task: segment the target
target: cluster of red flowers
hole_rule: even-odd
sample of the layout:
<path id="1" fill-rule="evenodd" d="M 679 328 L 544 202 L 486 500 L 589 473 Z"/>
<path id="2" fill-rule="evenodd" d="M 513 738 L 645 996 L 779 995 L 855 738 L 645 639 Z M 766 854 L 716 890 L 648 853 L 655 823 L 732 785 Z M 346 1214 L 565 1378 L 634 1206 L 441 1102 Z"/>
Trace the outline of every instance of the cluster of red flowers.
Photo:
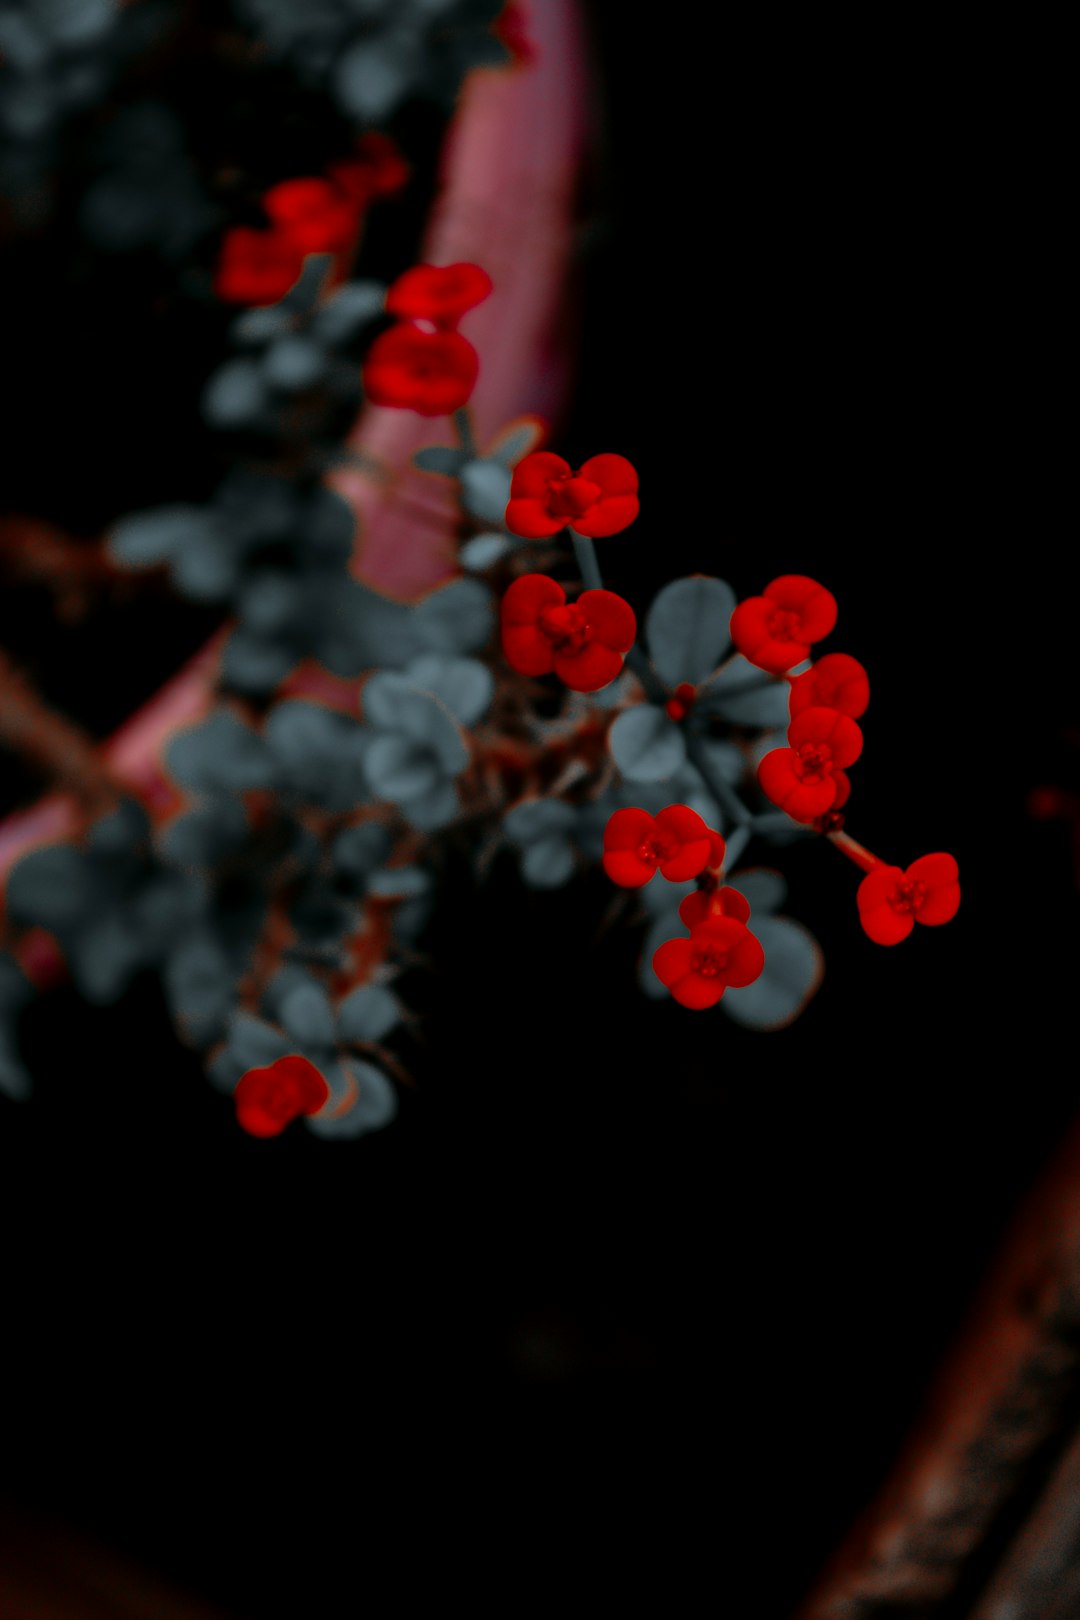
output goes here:
<path id="1" fill-rule="evenodd" d="M 474 346 L 455 329 L 463 315 L 487 298 L 493 287 L 488 274 L 475 264 L 460 263 L 442 267 L 418 265 L 405 272 L 387 291 L 386 310 L 399 318 L 398 323 L 374 340 L 363 367 L 363 380 L 368 399 L 379 405 L 410 409 L 425 417 L 450 414 L 468 402 L 479 373 L 479 359 Z"/>
<path id="2" fill-rule="evenodd" d="M 863 738 L 857 722 L 869 704 L 869 682 L 863 666 L 847 654 L 829 654 L 800 675 L 790 677 L 788 747 L 769 751 L 758 766 L 758 781 L 767 797 L 798 822 L 839 825 L 837 813 L 851 794 L 846 772 L 862 752 Z M 785 674 L 808 657 L 812 645 L 833 630 L 838 609 L 833 595 L 814 580 L 802 575 L 785 575 L 771 582 L 761 596 L 748 598 L 734 609 L 730 626 L 733 643 L 748 661 L 776 675 Z"/>
<path id="3" fill-rule="evenodd" d="M 225 232 L 215 278 L 216 294 L 225 301 L 253 306 L 269 305 L 281 299 L 297 281 L 307 253 L 330 253 L 342 258 L 354 248 L 363 214 L 371 201 L 400 189 L 410 172 L 392 141 L 373 132 L 360 139 L 354 159 L 332 167 L 326 177 L 300 177 L 278 183 L 263 196 L 262 204 L 271 226 L 267 229 L 239 226 Z"/>
<path id="4" fill-rule="evenodd" d="M 684 898 L 678 913 L 690 931 L 688 938 L 667 941 L 653 954 L 653 969 L 676 1001 L 689 1008 L 702 1009 L 716 1005 L 728 987 L 750 985 L 764 968 L 764 950 L 746 925 L 751 909 L 743 896 L 732 888 L 717 888 L 715 875 L 704 880 L 709 886 Z M 608 876 L 621 886 L 639 888 L 651 881 L 658 869 L 667 881 L 681 882 L 720 870 L 727 850 L 723 838 L 687 805 L 671 805 L 653 816 L 641 808 L 628 808 L 614 812 L 605 827 L 603 865 Z"/>
<path id="5" fill-rule="evenodd" d="M 264 1138 L 280 1134 L 291 1121 L 301 1115 L 314 1115 L 328 1102 L 330 1092 L 326 1081 L 313 1064 L 300 1055 L 287 1055 L 266 1067 L 250 1069 L 242 1077 L 233 1091 L 238 1123 L 251 1135 Z"/>
<path id="6" fill-rule="evenodd" d="M 585 693 L 601 690 L 617 677 L 636 636 L 636 618 L 630 605 L 618 594 L 602 589 L 586 590 L 571 604 L 561 584 L 548 576 L 532 573 L 519 576 L 504 593 L 501 605 L 502 646 L 509 665 L 521 674 L 537 676 L 554 672 L 572 690 Z"/>

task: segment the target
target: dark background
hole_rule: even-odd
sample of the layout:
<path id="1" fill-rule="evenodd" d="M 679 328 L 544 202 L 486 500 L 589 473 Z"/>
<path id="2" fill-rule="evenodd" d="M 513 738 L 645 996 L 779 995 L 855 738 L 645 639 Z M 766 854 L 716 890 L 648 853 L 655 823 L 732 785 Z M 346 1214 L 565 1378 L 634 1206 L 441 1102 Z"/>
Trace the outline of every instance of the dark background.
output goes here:
<path id="1" fill-rule="evenodd" d="M 1080 787 L 1080 755 L 1063 730 L 1080 722 L 1072 660 L 1075 573 L 1052 500 L 1062 435 L 1051 398 L 1061 303 L 1052 113 L 1005 40 L 870 34 L 701 39 L 627 29 L 624 6 L 591 4 L 602 147 L 584 194 L 579 380 L 556 446 L 573 461 L 614 448 L 640 468 L 643 517 L 602 555 L 609 583 L 639 605 L 678 572 L 721 573 L 745 596 L 782 571 L 811 572 L 838 595 L 841 621 L 830 645 L 865 662 L 873 693 L 848 821 L 854 836 L 899 865 L 937 848 L 957 855 L 965 897 L 957 921 L 885 951 L 860 933 L 854 867 L 823 845 L 784 852 L 790 911 L 822 941 L 828 969 L 820 994 L 791 1029 L 760 1037 L 636 992 L 637 935 L 598 930 L 610 893 L 597 873 L 547 896 L 521 890 L 506 857 L 476 898 L 466 871 L 452 870 L 427 942 L 433 964 L 402 987 L 424 1022 L 403 1055 L 418 1079 L 392 1129 L 354 1144 L 325 1145 L 297 1129 L 270 1143 L 247 1139 L 171 1031 L 155 984 L 102 1013 L 60 990 L 25 1019 L 36 1101 L 0 1111 L 0 1202 L 5 1242 L 5 1412 L 0 1491 L 89 1529 L 251 1620 L 350 1615 L 386 1580 L 402 1610 L 423 1591 L 460 1592 L 514 1614 L 535 1590 L 605 1604 L 652 1591 L 674 1613 L 702 1590 L 760 1620 L 784 1616 L 882 1477 L 1006 1222 L 1075 1109 L 1069 1049 L 1078 921 L 1067 828 L 1026 814 L 1033 784 Z M 161 605 L 153 622 L 193 648 L 202 630 L 192 614 Z M 70 641 L 54 630 L 56 683 L 88 685 Z M 99 664 L 103 714 L 123 684 Z M 192 354 L 180 379 L 195 398 L 202 361 Z"/>

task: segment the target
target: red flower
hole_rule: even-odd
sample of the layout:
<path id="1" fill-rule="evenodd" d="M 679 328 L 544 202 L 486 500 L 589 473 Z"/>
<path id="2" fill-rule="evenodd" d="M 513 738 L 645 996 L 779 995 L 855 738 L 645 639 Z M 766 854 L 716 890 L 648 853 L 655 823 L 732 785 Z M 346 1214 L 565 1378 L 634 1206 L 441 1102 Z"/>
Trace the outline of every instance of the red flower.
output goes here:
<path id="1" fill-rule="evenodd" d="M 837 621 L 837 603 L 832 594 L 814 580 L 802 575 L 783 575 L 772 581 L 761 596 L 746 598 L 733 612 L 730 624 L 731 637 L 738 650 L 750 662 L 774 674 L 783 673 L 808 657 L 811 644 L 828 635 Z"/>
<path id="2" fill-rule="evenodd" d="M 563 458 L 542 450 L 523 457 L 514 470 L 505 520 L 510 531 L 520 537 L 534 539 L 552 536 L 569 523 L 579 533 L 590 538 L 609 536 L 626 528 L 639 515 L 638 476 L 630 461 L 617 454 L 600 454 L 585 461 L 575 474 Z"/>
<path id="3" fill-rule="evenodd" d="M 250 1134 L 263 1138 L 279 1135 L 292 1120 L 302 1114 L 310 1115 L 319 1111 L 329 1099 L 330 1090 L 325 1079 L 309 1061 L 300 1055 L 287 1055 L 266 1067 L 250 1069 L 239 1080 L 234 1093 L 238 1123 Z"/>
<path id="4" fill-rule="evenodd" d="M 483 269 L 472 263 L 457 263 L 443 267 L 422 264 L 405 271 L 389 288 L 386 299 L 386 311 L 404 319 L 429 321 L 441 328 L 453 328 L 465 313 L 488 297 L 493 287 L 491 279 Z"/>
<path id="5" fill-rule="evenodd" d="M 537 60 L 538 52 L 535 44 L 528 32 L 526 23 L 517 0 L 509 0 L 492 26 L 492 30 L 502 41 L 519 65 L 529 65 Z"/>
<path id="6" fill-rule="evenodd" d="M 247 227 L 234 227 L 225 233 L 215 279 L 215 291 L 222 300 L 259 307 L 276 303 L 289 291 L 299 277 L 303 264 L 304 250 L 279 232 L 262 231 Z"/>
<path id="7" fill-rule="evenodd" d="M 696 812 L 684 805 L 672 805 L 660 811 L 655 818 L 643 809 L 627 808 L 613 812 L 605 827 L 603 865 L 605 872 L 615 883 L 628 887 L 640 887 L 650 882 L 658 867 L 665 880 L 679 882 L 694 878 L 708 866 L 722 863 L 725 845 L 719 835 L 712 832 Z"/>
<path id="8" fill-rule="evenodd" d="M 479 372 L 479 359 L 474 347 L 455 331 L 426 332 L 414 325 L 402 323 L 381 334 L 372 345 L 363 368 L 363 382 L 367 395 L 375 404 L 411 409 L 426 417 L 450 414 L 465 404 L 470 396 Z"/>
<path id="9" fill-rule="evenodd" d="M 354 158 L 330 167 L 329 176 L 356 208 L 363 208 L 373 197 L 389 195 L 401 189 L 409 177 L 410 169 L 395 143 L 388 137 L 377 132 L 368 132 L 357 142 Z"/>
<path id="10" fill-rule="evenodd" d="M 686 895 L 679 907 L 679 917 L 691 931 L 703 924 L 721 917 L 728 917 L 744 924 L 748 922 L 751 908 L 748 902 L 739 890 L 729 887 L 724 887 L 713 892 L 699 891 Z"/>
<path id="11" fill-rule="evenodd" d="M 331 181 L 315 177 L 290 179 L 275 185 L 262 198 L 263 205 L 279 236 L 290 242 L 302 252 L 340 252 L 349 246 L 358 226 L 358 211 L 351 201 Z"/>
<path id="12" fill-rule="evenodd" d="M 694 1010 L 715 1006 L 728 987 L 743 987 L 757 980 L 764 967 L 764 953 L 760 943 L 743 922 L 726 915 L 705 922 L 694 928 L 689 938 L 670 940 L 661 945 L 653 955 L 652 964 L 654 972 L 679 1003 Z"/>
<path id="13" fill-rule="evenodd" d="M 604 590 L 585 590 L 572 605 L 567 603 L 564 590 L 555 580 L 540 574 L 525 574 L 514 581 L 504 595 L 501 603 L 502 643 L 507 662 L 520 673 L 535 676 L 555 672 L 572 691 L 594 692 L 608 685 L 621 672 L 625 653 L 632 647 L 636 634 L 636 618 L 629 604 L 617 594 Z"/>
<path id="14" fill-rule="evenodd" d="M 860 728 L 850 717 L 829 708 L 813 707 L 804 710 L 792 720 L 788 730 L 790 747 L 772 750 L 763 757 L 758 768 L 758 781 L 766 796 L 795 820 L 807 823 L 847 802 L 851 788 L 844 770 L 860 756 L 863 740 Z"/>
<path id="15" fill-rule="evenodd" d="M 789 700 L 790 713 L 793 717 L 809 707 L 828 707 L 857 720 L 865 713 L 869 703 L 869 682 L 865 669 L 856 659 L 842 652 L 825 655 L 808 670 L 791 681 Z"/>
<path id="16" fill-rule="evenodd" d="M 950 854 L 938 852 L 919 858 L 906 869 L 882 864 L 875 866 L 860 883 L 857 900 L 862 926 L 872 940 L 883 945 L 897 944 L 911 933 L 916 922 L 934 926 L 946 923 L 956 915 L 960 901 L 957 862 Z"/>

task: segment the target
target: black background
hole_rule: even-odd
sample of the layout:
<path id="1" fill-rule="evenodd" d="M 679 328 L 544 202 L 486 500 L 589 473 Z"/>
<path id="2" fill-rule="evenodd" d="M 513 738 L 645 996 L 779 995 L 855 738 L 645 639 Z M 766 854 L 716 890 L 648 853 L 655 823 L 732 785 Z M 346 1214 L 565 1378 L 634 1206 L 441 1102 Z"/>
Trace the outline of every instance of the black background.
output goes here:
<path id="1" fill-rule="evenodd" d="M 25 1018 L 36 1101 L 0 1111 L 0 1210 L 5 1241 L 5 1411 L 0 1490 L 88 1528 L 251 1620 L 352 1615 L 385 1580 L 403 1609 L 422 1592 L 458 1593 L 511 1614 L 542 1587 L 565 1601 L 609 1603 L 653 1589 L 672 1613 L 702 1590 L 754 1617 L 784 1616 L 880 1480 L 1009 1215 L 1071 1119 L 1070 1001 L 1077 968 L 1076 903 L 1066 828 L 1026 816 L 1032 784 L 1080 785 L 1080 758 L 1062 730 L 1079 719 L 1072 665 L 1073 569 L 1051 495 L 1063 436 L 1052 395 L 1061 297 L 1052 115 L 1007 38 L 774 32 L 756 39 L 628 29 L 622 5 L 590 6 L 602 147 L 584 197 L 579 379 L 556 446 L 572 460 L 617 449 L 640 468 L 643 516 L 601 554 L 608 582 L 640 606 L 675 573 L 717 572 L 745 596 L 785 570 L 813 573 L 841 603 L 832 646 L 864 661 L 873 693 L 848 821 L 854 835 L 891 862 L 946 848 L 958 857 L 965 900 L 955 922 L 885 951 L 861 935 L 854 900 L 859 873 L 828 846 L 785 852 L 791 911 L 822 941 L 828 969 L 818 996 L 794 1027 L 766 1037 L 637 994 L 637 936 L 599 929 L 610 891 L 596 873 L 553 895 L 521 890 L 505 857 L 479 896 L 453 867 L 427 942 L 433 966 L 403 987 L 424 1021 L 404 1055 L 418 1079 L 392 1129 L 354 1144 L 325 1145 L 297 1129 L 270 1143 L 245 1139 L 192 1056 L 173 1041 L 157 987 L 147 982 L 104 1013 L 60 990 Z M 175 638 L 198 644 L 194 617 L 176 614 Z M 101 667 L 106 708 L 123 683 Z"/>

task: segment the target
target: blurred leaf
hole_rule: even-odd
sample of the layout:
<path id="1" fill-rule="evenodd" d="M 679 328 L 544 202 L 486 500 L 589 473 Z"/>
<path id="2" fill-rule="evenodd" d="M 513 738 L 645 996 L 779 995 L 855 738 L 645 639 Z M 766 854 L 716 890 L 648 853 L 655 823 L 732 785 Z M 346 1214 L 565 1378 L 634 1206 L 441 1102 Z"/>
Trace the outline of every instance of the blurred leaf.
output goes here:
<path id="1" fill-rule="evenodd" d="M 616 718 L 609 733 L 609 747 L 618 768 L 627 780 L 649 782 L 666 780 L 682 767 L 686 758 L 685 743 L 681 732 L 660 708 L 649 704 L 642 704 L 625 711 Z"/>
<path id="2" fill-rule="evenodd" d="M 363 878 L 385 861 L 392 846 L 392 835 L 386 827 L 378 823 L 370 822 L 343 830 L 335 840 L 331 850 L 331 860 L 336 870 L 350 877 Z"/>
<path id="3" fill-rule="evenodd" d="M 285 642 L 280 643 L 242 626 L 229 635 L 222 653 L 220 672 L 222 685 L 231 690 L 253 697 L 271 695 L 297 664 L 299 655 Z"/>
<path id="4" fill-rule="evenodd" d="M 33 996 L 33 986 L 14 957 L 6 952 L 0 951 L 0 1022 L 4 1022 L 12 1017 Z"/>
<path id="5" fill-rule="evenodd" d="M 397 1098 L 392 1084 L 382 1071 L 371 1064 L 357 1059 L 350 1059 L 347 1069 L 357 1084 L 358 1092 L 356 1100 L 348 1111 L 336 1116 L 325 1111 L 306 1118 L 306 1124 L 313 1133 L 327 1139 L 351 1139 L 388 1125 L 397 1113 Z M 328 1107 L 333 1107 L 334 1097 Z"/>
<path id="6" fill-rule="evenodd" d="M 673 581 L 662 589 L 653 601 L 645 620 L 645 631 L 651 659 L 662 679 L 672 686 L 685 682 L 696 684 L 713 671 L 730 644 L 729 623 L 736 604 L 735 594 L 725 581 L 707 576 L 692 576 Z"/>
<path id="7" fill-rule="evenodd" d="M 363 37 L 338 56 L 334 69 L 333 80 L 337 102 L 343 112 L 366 125 L 381 125 L 405 97 L 417 65 L 414 54 L 416 46 L 411 34 L 379 38 Z"/>
<path id="8" fill-rule="evenodd" d="M 294 1049 L 281 1029 L 243 1010 L 236 1009 L 229 1016 L 226 1034 L 226 1041 L 229 1051 L 241 1068 L 241 1074 L 249 1069 L 268 1066 Z"/>
<path id="9" fill-rule="evenodd" d="M 201 400 L 202 414 L 211 426 L 221 428 L 237 428 L 253 424 L 270 401 L 262 365 L 252 358 L 237 357 L 226 362 L 213 373 L 205 387 Z"/>
<path id="10" fill-rule="evenodd" d="M 115 809 L 93 823 L 88 830 L 87 847 L 92 853 L 108 856 L 133 852 L 147 844 L 150 831 L 149 817 L 143 807 L 134 800 L 125 798 Z"/>
<path id="11" fill-rule="evenodd" d="M 333 1047 L 335 1040 L 335 1021 L 329 997 L 322 985 L 312 980 L 291 989 L 283 997 L 280 1014 L 282 1024 L 287 1034 L 303 1046 L 321 1050 Z"/>
<path id="12" fill-rule="evenodd" d="M 413 462 L 419 469 L 446 476 L 455 477 L 469 459 L 467 452 L 457 448 L 438 446 L 431 446 L 420 449 L 413 457 Z"/>
<path id="13" fill-rule="evenodd" d="M 760 941 L 765 953 L 765 968 L 758 980 L 746 987 L 727 990 L 720 1004 L 732 1019 L 745 1026 L 765 1030 L 782 1028 L 796 1018 L 819 986 L 824 973 L 824 959 L 818 943 L 803 926 L 788 917 L 765 917 L 751 921 L 751 929 Z"/>
<path id="14" fill-rule="evenodd" d="M 464 654 L 483 648 L 491 638 L 495 617 L 490 588 L 478 579 L 460 578 L 439 587 L 422 600 L 415 610 L 416 631 L 425 647 L 434 652 L 453 654 Z"/>
<path id="15" fill-rule="evenodd" d="M 266 382 L 276 389 L 288 392 L 310 388 L 320 380 L 326 370 L 327 356 L 317 344 L 302 336 L 288 335 L 275 341 L 263 357 L 262 374 Z"/>
<path id="16" fill-rule="evenodd" d="M 513 549 L 512 541 L 505 535 L 494 533 L 485 533 L 473 537 L 465 542 L 459 553 L 459 559 L 463 567 L 474 572 L 484 572 Z"/>
<path id="17" fill-rule="evenodd" d="M 16 1101 L 23 1101 L 32 1094 L 32 1081 L 17 1052 L 13 1038 L 7 1029 L 0 1027 L 0 1093 Z"/>
<path id="18" fill-rule="evenodd" d="M 107 538 L 108 550 L 114 561 L 123 567 L 139 568 L 152 566 L 170 559 L 178 549 L 194 541 L 204 542 L 216 538 L 212 517 L 202 508 L 192 505 L 173 505 L 154 508 L 131 514 L 114 524 Z"/>
<path id="19" fill-rule="evenodd" d="M 114 906 L 91 921 L 88 926 L 79 930 L 66 952 L 67 961 L 76 985 L 82 995 L 94 1005 L 107 1005 L 116 1001 L 127 987 L 132 975 L 140 964 L 140 939 L 120 909 Z"/>
<path id="20" fill-rule="evenodd" d="M 752 914 L 756 916 L 775 912 L 787 896 L 787 884 L 780 872 L 766 868 L 748 868 L 726 878 L 727 884 L 739 890 L 750 905 Z"/>
<path id="21" fill-rule="evenodd" d="M 468 513 L 483 523 L 502 524 L 510 496 L 511 472 L 503 461 L 495 458 L 479 458 L 468 462 L 461 471 L 462 503 Z"/>
<path id="22" fill-rule="evenodd" d="M 437 830 L 451 824 L 460 813 L 460 802 L 456 787 L 452 781 L 442 780 L 438 786 L 423 794 L 403 800 L 399 806 L 401 812 L 412 827 L 419 831 L 428 832 Z"/>
<path id="23" fill-rule="evenodd" d="M 347 1043 L 357 1042 L 380 1043 L 401 1023 L 402 1009 L 395 996 L 386 987 L 375 985 L 361 985 L 344 998 L 338 1009 L 337 1031 L 339 1039 Z"/>
<path id="24" fill-rule="evenodd" d="M 575 808 L 558 798 L 535 798 L 521 801 L 508 811 L 503 822 L 504 834 L 508 839 L 524 848 L 537 841 L 557 836 L 564 836 L 575 826 L 576 814 Z"/>
<path id="25" fill-rule="evenodd" d="M 271 306 L 246 310 L 237 317 L 230 328 L 230 335 L 237 344 L 261 345 L 283 336 L 292 331 L 294 320 L 289 311 L 279 304 Z"/>
<path id="26" fill-rule="evenodd" d="M 379 671 L 365 683 L 361 699 L 365 716 L 373 724 L 424 745 L 432 750 L 445 776 L 455 776 L 468 764 L 469 753 L 457 724 L 447 708 L 432 694 L 418 690 L 404 677 L 394 672 Z"/>
<path id="27" fill-rule="evenodd" d="M 91 917 L 104 899 L 103 885 L 84 852 L 65 844 L 57 844 L 30 851 L 13 865 L 7 880 L 7 911 L 12 922 L 26 926 L 39 925 L 63 936 Z"/>
<path id="28" fill-rule="evenodd" d="M 227 956 L 212 934 L 201 929 L 181 940 L 167 957 L 163 978 L 168 1002 L 181 1031 L 193 1045 L 204 1047 L 221 1037 L 232 1002 L 234 979 Z"/>
<path id="29" fill-rule="evenodd" d="M 575 864 L 573 848 L 565 837 L 551 836 L 531 843 L 525 848 L 521 860 L 521 870 L 524 881 L 531 887 L 550 888 L 561 886 L 573 875 Z"/>
<path id="30" fill-rule="evenodd" d="M 497 459 L 511 468 L 536 447 L 543 437 L 545 428 L 537 418 L 527 418 L 520 421 L 509 423 L 496 437 L 490 448 L 489 459 Z"/>
<path id="31" fill-rule="evenodd" d="M 317 341 L 331 348 L 348 343 L 369 323 L 384 312 L 386 289 L 382 283 L 369 280 L 349 282 L 337 289 L 315 314 L 311 330 Z"/>
<path id="32" fill-rule="evenodd" d="M 165 762 L 168 773 L 185 788 L 198 792 L 236 792 L 270 787 L 274 784 L 276 773 L 273 757 L 265 741 L 228 708 L 218 706 L 207 718 L 196 725 L 174 733 L 165 746 Z"/>
<path id="33" fill-rule="evenodd" d="M 426 744 L 415 742 L 406 736 L 385 733 L 373 738 L 366 751 L 365 762 L 366 777 L 372 791 L 378 798 L 397 803 L 420 797 L 438 789 L 443 783 L 444 773 L 431 749 Z"/>
<path id="34" fill-rule="evenodd" d="M 404 672 L 405 676 L 419 688 L 435 694 L 463 726 L 471 726 L 480 720 L 489 708 L 494 692 L 494 678 L 487 666 L 475 659 L 430 653 L 412 660 Z"/>
<path id="35" fill-rule="evenodd" d="M 433 887 L 430 873 L 424 868 L 415 866 L 385 867 L 372 875 L 368 884 L 368 894 L 381 898 L 410 898 L 426 894 Z"/>
<path id="36" fill-rule="evenodd" d="M 159 834 L 159 843 L 163 860 L 187 873 L 213 869 L 229 856 L 244 846 L 248 838 L 249 828 L 246 812 L 242 803 L 231 797 L 195 807 L 176 816 L 162 827 Z"/>

